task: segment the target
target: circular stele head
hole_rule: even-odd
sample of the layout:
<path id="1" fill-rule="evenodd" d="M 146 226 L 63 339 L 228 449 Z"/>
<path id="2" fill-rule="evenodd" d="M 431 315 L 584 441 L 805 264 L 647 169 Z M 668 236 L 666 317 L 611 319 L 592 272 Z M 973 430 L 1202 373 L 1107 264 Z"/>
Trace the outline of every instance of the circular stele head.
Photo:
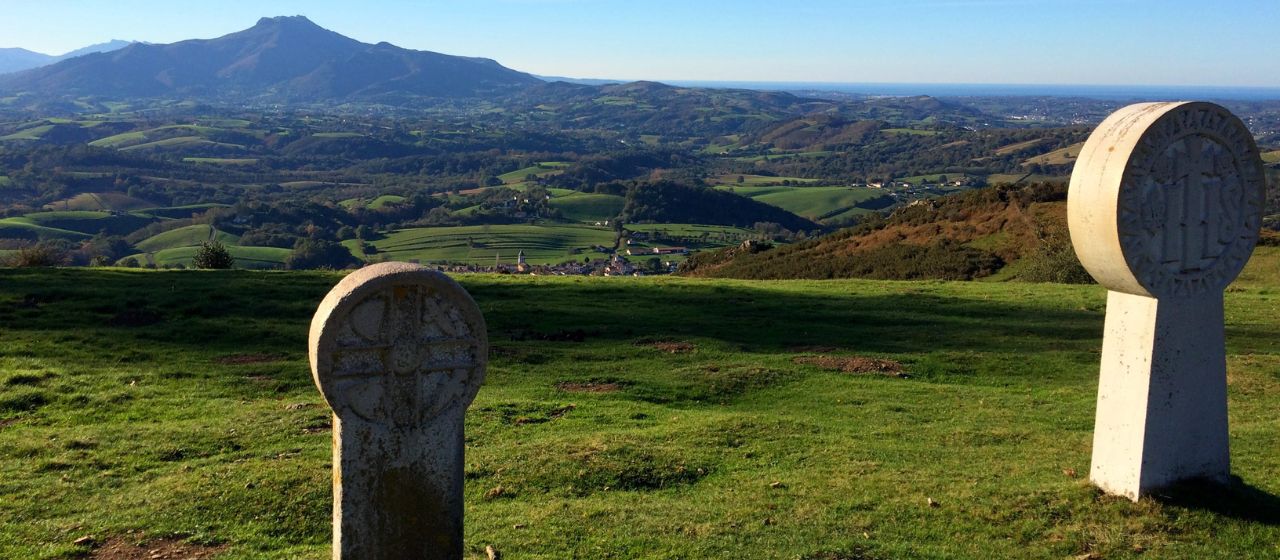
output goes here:
<path id="1" fill-rule="evenodd" d="M 1100 284 L 1114 291 L 1155 298 L 1196 296 L 1222 290 L 1240 273 L 1258 241 L 1265 191 L 1265 177 L 1261 158 L 1253 138 L 1242 122 L 1223 107 L 1207 102 L 1160 102 L 1132 104 L 1113 113 L 1098 126 L 1082 147 L 1071 177 L 1068 198 L 1068 220 L 1072 243 L 1082 264 Z"/>
<path id="2" fill-rule="evenodd" d="M 488 348 L 486 324 L 478 307 L 467 291 L 445 274 L 407 263 L 380 263 L 352 272 L 329 292 L 318 307 L 310 326 L 309 353 L 313 379 L 322 394 L 340 420 L 357 420 L 385 426 L 406 427 L 422 425 L 447 412 L 466 408 L 474 399 L 485 376 Z"/>

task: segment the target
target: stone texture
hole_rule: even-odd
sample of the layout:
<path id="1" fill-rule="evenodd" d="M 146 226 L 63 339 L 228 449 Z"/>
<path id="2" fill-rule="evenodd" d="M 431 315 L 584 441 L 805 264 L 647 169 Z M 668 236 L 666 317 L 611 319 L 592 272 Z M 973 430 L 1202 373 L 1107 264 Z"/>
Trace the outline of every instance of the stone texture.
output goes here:
<path id="1" fill-rule="evenodd" d="M 1085 143 L 1072 176 L 1068 200 L 1068 221 L 1077 256 L 1096 280 L 1109 289 L 1090 480 L 1106 491 L 1134 499 L 1154 489 L 1185 479 L 1201 477 L 1225 482 L 1229 476 L 1223 313 L 1223 290 L 1239 274 L 1256 245 L 1266 185 L 1259 153 L 1245 125 L 1220 106 L 1201 102 L 1140 103 L 1123 108 L 1104 120 Z"/>
<path id="2" fill-rule="evenodd" d="M 314 381 L 334 412 L 334 518 L 333 558 L 338 559 L 454 559 L 463 557 L 463 417 L 484 379 L 488 351 L 487 332 L 481 312 L 465 290 L 445 275 L 413 264 L 386 263 L 370 266 L 349 275 L 330 291 L 318 308 L 311 325 L 309 348 Z"/>

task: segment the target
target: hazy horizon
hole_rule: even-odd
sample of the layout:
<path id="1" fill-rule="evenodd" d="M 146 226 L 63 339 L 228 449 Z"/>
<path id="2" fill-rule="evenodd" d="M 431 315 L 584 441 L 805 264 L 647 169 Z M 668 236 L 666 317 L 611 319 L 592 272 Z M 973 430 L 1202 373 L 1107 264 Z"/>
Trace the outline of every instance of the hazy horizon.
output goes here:
<path id="1" fill-rule="evenodd" d="M 261 16 L 304 15 L 322 27 L 368 43 L 385 41 L 407 48 L 490 58 L 508 67 L 538 75 L 631 80 L 921 84 L 978 84 L 1280 87 L 1280 61 L 1261 48 L 1269 34 L 1269 22 L 1280 21 L 1280 3 L 1249 0 L 1210 8 L 1196 1 L 1086 0 L 1069 4 L 1044 0 L 871 0 L 853 5 L 835 0 L 817 0 L 794 8 L 767 2 L 677 2 L 670 0 L 637 3 L 603 0 L 372 1 L 355 8 L 333 0 L 262 3 L 233 0 L 214 6 L 179 6 L 152 0 L 127 0 L 101 5 L 68 0 L 6 5 L 7 18 L 0 22 L 0 47 L 17 47 L 54 55 L 115 39 L 162 43 L 217 37 L 252 26 Z"/>

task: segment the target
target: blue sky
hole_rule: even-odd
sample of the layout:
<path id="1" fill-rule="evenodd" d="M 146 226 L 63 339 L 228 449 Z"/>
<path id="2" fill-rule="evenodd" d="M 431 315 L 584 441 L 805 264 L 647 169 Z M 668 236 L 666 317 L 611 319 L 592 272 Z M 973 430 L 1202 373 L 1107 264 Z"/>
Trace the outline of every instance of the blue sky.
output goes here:
<path id="1" fill-rule="evenodd" d="M 387 41 L 408 48 L 491 58 L 518 70 L 547 75 L 625 79 L 863 82 L 1280 86 L 1280 0 L 737 0 L 310 0 L 306 1 L 0 0 L 0 47 L 19 47 L 54 54 L 115 38 L 159 42 L 215 37 L 251 26 L 261 16 L 304 14 L 320 25 L 365 42 Z"/>

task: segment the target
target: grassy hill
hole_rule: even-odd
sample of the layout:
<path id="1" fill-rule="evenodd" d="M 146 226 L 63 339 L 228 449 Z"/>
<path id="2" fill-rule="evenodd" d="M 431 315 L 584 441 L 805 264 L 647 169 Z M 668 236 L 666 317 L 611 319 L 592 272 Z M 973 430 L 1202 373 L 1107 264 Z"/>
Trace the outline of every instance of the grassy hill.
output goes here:
<path id="1" fill-rule="evenodd" d="M 750 278 L 754 279 L 863 277 L 889 279 L 918 279 L 922 278 L 969 279 L 1002 273 L 1005 278 L 1057 266 L 1058 257 L 1071 256 L 1065 218 L 1065 186 L 1034 185 L 1026 187 L 998 187 L 965 192 L 909 205 L 882 219 L 878 219 L 822 237 L 769 250 L 752 252 L 731 248 L 695 256 L 681 270 L 691 276 Z M 1063 268 L 1081 269 L 1073 258 L 1061 258 Z"/>
<path id="2" fill-rule="evenodd" d="M 421 262 L 448 262 L 493 265 L 496 256 L 501 256 L 506 264 L 513 264 L 519 251 L 523 250 L 530 264 L 554 264 L 583 258 L 578 253 L 596 258 L 604 255 L 592 252 L 591 247 L 599 245 L 610 247 L 614 246 L 615 234 L 611 229 L 568 225 L 484 225 L 478 226 L 415 228 L 392 231 L 383 238 L 372 242 L 378 252 L 374 257 L 384 256 L 397 261 L 417 260 Z M 358 243 L 349 240 L 346 244 L 359 256 Z"/>
<path id="3" fill-rule="evenodd" d="M 837 186 L 815 187 L 789 187 L 783 186 L 763 187 L 741 186 L 722 186 L 718 189 L 781 208 L 797 215 L 819 222 L 834 217 L 843 215 L 855 209 L 862 209 L 865 213 L 892 205 L 896 201 L 882 190 L 864 187 L 847 187 Z"/>
<path id="4" fill-rule="evenodd" d="M 156 220 L 152 216 L 138 213 L 122 214 L 103 211 L 79 210 L 62 211 L 51 211 L 30 213 L 20 217 L 7 218 L 0 220 L 0 226 L 20 228 L 33 226 L 37 229 L 45 231 L 53 230 L 70 231 L 90 236 L 104 231 L 113 235 L 125 235 Z"/>
<path id="5" fill-rule="evenodd" d="M 143 251 L 151 252 L 180 247 L 192 247 L 208 241 L 217 241 L 226 245 L 235 245 L 240 237 L 229 233 L 217 230 L 206 224 L 196 224 L 175 229 L 158 234 L 137 243 L 135 247 Z"/>
<path id="6" fill-rule="evenodd" d="M 589 557 L 872 559 L 1013 558 L 1260 558 L 1280 554 L 1280 419 L 1280 391 L 1275 249 L 1268 248 L 1226 298 L 1233 486 L 1226 489 L 1181 488 L 1137 503 L 1101 495 L 1087 484 L 1105 291 L 1095 286 L 880 281 L 762 282 L 668 278 L 610 279 L 461 276 L 485 314 L 493 347 L 487 382 L 467 415 L 466 558 L 480 559 L 489 545 L 511 558 L 555 559 Z M 0 487 L 4 500 L 0 557 L 40 559 L 85 556 L 90 548 L 72 543 L 83 536 L 115 544 L 164 540 L 229 558 L 318 559 L 330 557 L 330 415 L 311 381 L 305 351 L 307 327 L 318 300 L 341 276 L 335 273 L 67 270 L 0 270 Z M 904 376 L 856 372 L 901 367 Z M 581 342 L 558 336 L 579 331 Z"/>
<path id="7" fill-rule="evenodd" d="M 49 203 L 44 207 L 49 210 L 67 211 L 71 210 L 92 211 L 119 211 L 124 212 L 156 207 L 154 203 L 117 192 L 105 192 L 103 193 L 82 193 L 70 198 Z"/>
<path id="8" fill-rule="evenodd" d="M 559 210 L 565 219 L 580 222 L 594 222 L 614 219 L 622 211 L 625 204 L 624 197 L 615 195 L 584 193 L 576 193 L 564 196 L 555 196 L 549 201 L 549 205 Z"/>
<path id="9" fill-rule="evenodd" d="M 283 268 L 285 261 L 291 253 L 290 249 L 267 247 L 241 246 L 230 245 L 225 247 L 234 258 L 236 268 L 251 269 L 268 269 Z M 180 246 L 124 257 L 135 259 L 142 265 L 153 264 L 158 267 L 174 266 L 178 265 L 191 266 L 198 247 L 194 246 Z"/>

